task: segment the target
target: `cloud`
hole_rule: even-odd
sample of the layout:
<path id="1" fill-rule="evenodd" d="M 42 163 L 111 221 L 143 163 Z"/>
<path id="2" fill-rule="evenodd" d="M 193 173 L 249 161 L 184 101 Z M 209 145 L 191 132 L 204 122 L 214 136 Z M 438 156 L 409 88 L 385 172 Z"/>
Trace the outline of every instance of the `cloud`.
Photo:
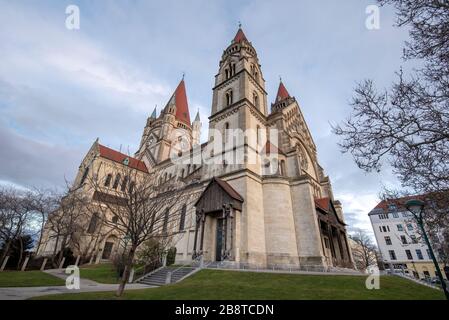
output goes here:
<path id="1" fill-rule="evenodd" d="M 120 1 L 44 1 L 23 3 L 0 0 L 0 116 L 0 140 L 8 163 L 0 168 L 0 179 L 23 185 L 62 183 L 64 174 L 73 176 L 80 161 L 96 137 L 103 143 L 114 148 L 136 150 L 146 120 L 157 103 L 159 112 L 165 105 L 184 71 L 192 120 L 199 109 L 203 125 L 202 140 L 206 140 L 214 80 L 221 54 L 235 34 L 238 20 L 242 21 L 245 33 L 257 50 L 266 84 L 269 103 L 273 101 L 280 74 L 290 93 L 296 97 L 318 147 L 318 158 L 333 183 L 335 196 L 342 201 L 347 220 L 352 226 L 369 227 L 367 214 L 374 204 L 381 185 L 397 183 L 387 168 L 382 175 L 366 174 L 356 167 L 349 155 L 342 155 L 337 147 L 338 138 L 331 133 L 330 123 L 335 124 L 346 118 L 350 110 L 349 102 L 356 82 L 366 78 L 373 78 L 380 87 L 388 86 L 401 63 L 402 43 L 407 37 L 406 30 L 394 28 L 394 12 L 387 7 L 381 8 L 381 30 L 370 31 L 365 28 L 366 8 L 371 0 L 325 1 L 319 4 L 312 0 L 256 1 L 150 1 L 136 0 L 131 3 Z M 80 6 L 81 30 L 71 32 L 65 28 L 65 7 L 72 2 Z"/>

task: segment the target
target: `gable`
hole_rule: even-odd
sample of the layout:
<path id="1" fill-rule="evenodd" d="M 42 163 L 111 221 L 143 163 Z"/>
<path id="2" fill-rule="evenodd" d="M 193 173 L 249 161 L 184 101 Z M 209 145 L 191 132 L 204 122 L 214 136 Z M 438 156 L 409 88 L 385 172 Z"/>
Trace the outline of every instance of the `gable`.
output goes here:
<path id="1" fill-rule="evenodd" d="M 236 191 L 226 182 L 222 180 L 217 178 L 213 178 L 207 186 L 195 204 L 196 210 L 207 212 L 221 211 L 223 209 L 223 205 L 232 205 L 236 210 L 241 210 L 241 204 L 244 201 L 240 194 Z"/>

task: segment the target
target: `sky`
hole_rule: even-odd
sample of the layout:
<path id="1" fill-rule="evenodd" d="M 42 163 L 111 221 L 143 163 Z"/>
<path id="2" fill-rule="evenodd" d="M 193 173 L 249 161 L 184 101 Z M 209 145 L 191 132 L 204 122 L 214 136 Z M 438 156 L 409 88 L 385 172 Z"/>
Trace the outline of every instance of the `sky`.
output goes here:
<path id="1" fill-rule="evenodd" d="M 99 137 L 100 143 L 133 154 L 137 149 L 146 120 L 156 106 L 165 106 L 184 72 L 191 118 L 199 111 L 203 125 L 201 138 L 206 139 L 212 98 L 212 89 L 221 54 L 233 38 L 240 22 L 247 37 L 257 50 L 268 94 L 268 101 L 273 102 L 281 76 L 290 94 L 296 97 L 316 143 L 320 163 L 332 181 L 335 198 L 342 202 L 349 230 L 360 228 L 372 233 L 367 213 L 376 205 L 381 186 L 394 186 L 398 183 L 387 168 L 381 173 L 366 174 L 357 167 L 349 154 L 341 154 L 337 144 L 339 140 L 331 131 L 331 126 L 347 118 L 351 110 L 349 103 L 356 84 L 364 79 L 373 79 L 381 89 L 389 86 L 403 62 L 401 58 L 403 44 L 408 35 L 407 30 L 396 28 L 394 11 L 388 7 L 381 7 L 379 30 L 369 30 L 365 24 L 367 18 L 366 7 L 376 1 L 354 0 L 209 1 L 114 1 L 21 1 L 0 0 L 0 152 L 1 156 L 0 183 L 23 187 L 40 186 L 62 186 L 75 176 L 81 161 L 95 139 Z M 80 11 L 80 28 L 72 31 L 66 28 L 66 6 L 77 5 Z"/>

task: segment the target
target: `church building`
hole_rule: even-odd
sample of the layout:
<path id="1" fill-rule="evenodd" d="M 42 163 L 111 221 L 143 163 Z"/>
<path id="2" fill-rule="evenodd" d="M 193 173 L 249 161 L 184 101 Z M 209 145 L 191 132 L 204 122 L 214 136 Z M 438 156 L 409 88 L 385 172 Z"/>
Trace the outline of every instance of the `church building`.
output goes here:
<path id="1" fill-rule="evenodd" d="M 182 231 L 173 244 L 176 248 L 176 263 L 186 263 L 200 256 L 207 262 L 223 261 L 231 264 L 269 268 L 273 266 L 316 266 L 354 268 L 341 203 L 334 198 L 329 177 L 324 172 L 318 161 L 316 147 L 298 102 L 281 80 L 274 102 L 269 102 L 265 86 L 265 81 L 256 50 L 240 28 L 221 56 L 213 90 L 208 129 L 208 141 L 199 143 L 202 123 L 198 112 L 192 122 L 188 103 L 186 82 L 183 78 L 159 116 L 155 110 L 147 120 L 138 150 L 133 157 L 105 147 L 96 140 L 89 153 L 96 155 L 95 161 L 110 161 L 120 164 L 132 165 L 143 174 L 155 174 L 157 183 L 173 180 L 178 180 L 187 185 L 192 184 L 201 189 L 200 196 L 187 210 L 182 222 Z M 99 250 L 113 251 L 119 235 L 115 235 L 113 240 L 106 239 L 98 244 Z M 91 162 L 91 157 L 85 157 L 75 182 L 79 183 Z"/>

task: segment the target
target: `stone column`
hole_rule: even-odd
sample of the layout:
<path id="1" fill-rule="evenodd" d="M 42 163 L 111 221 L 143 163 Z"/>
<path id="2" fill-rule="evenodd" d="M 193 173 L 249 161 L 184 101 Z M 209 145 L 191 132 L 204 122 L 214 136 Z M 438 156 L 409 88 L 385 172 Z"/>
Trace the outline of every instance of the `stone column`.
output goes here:
<path id="1" fill-rule="evenodd" d="M 195 257 L 197 253 L 197 245 L 198 235 L 199 227 L 201 220 L 200 212 L 198 211 L 196 211 L 196 222 L 195 229 L 194 242 L 194 246 L 193 250 Z"/>
<path id="2" fill-rule="evenodd" d="M 204 213 L 204 212 L 202 212 L 201 217 L 201 238 L 200 248 L 202 255 L 203 253 L 204 236 L 205 226 L 206 217 Z"/>

